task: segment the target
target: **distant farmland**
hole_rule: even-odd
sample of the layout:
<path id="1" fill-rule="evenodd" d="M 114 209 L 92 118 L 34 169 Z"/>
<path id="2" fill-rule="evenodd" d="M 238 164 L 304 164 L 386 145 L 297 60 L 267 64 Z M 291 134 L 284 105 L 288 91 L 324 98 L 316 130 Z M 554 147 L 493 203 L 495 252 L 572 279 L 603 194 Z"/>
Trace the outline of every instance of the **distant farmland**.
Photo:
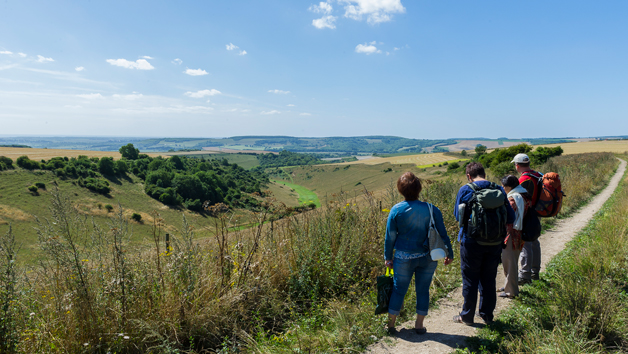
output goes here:
<path id="1" fill-rule="evenodd" d="M 564 144 L 556 144 L 542 145 L 546 147 L 550 147 L 561 146 L 565 154 L 576 154 L 594 152 L 601 152 L 624 153 L 628 151 L 628 140 L 611 140 L 607 141 L 596 141 L 580 142 Z"/>
<path id="2" fill-rule="evenodd" d="M 378 157 L 374 157 L 357 161 L 344 163 L 340 163 L 337 165 L 354 164 L 359 164 L 374 165 L 386 163 L 395 164 L 413 164 L 417 166 L 432 164 L 438 164 L 447 161 L 460 159 L 458 157 L 452 156 L 448 156 L 443 153 L 433 153 L 429 154 L 424 154 L 408 155 L 388 157 L 382 158 Z"/>
<path id="3" fill-rule="evenodd" d="M 27 148 L 22 148 L 0 147 L 0 156 L 5 156 L 14 160 L 14 161 L 19 157 L 25 155 L 34 160 L 39 160 L 44 159 L 48 160 L 54 157 L 77 157 L 80 155 L 91 157 L 112 157 L 116 159 L 122 158 L 118 151 L 101 151 L 79 150 L 51 149 Z M 154 157 L 163 154 L 151 153 L 147 154 Z"/>

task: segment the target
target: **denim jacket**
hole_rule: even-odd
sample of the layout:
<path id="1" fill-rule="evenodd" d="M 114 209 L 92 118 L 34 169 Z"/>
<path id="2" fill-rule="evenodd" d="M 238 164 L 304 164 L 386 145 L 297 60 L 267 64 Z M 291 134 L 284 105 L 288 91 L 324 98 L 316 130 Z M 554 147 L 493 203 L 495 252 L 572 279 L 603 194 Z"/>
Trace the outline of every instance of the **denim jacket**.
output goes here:
<path id="1" fill-rule="evenodd" d="M 428 234 L 430 221 L 430 215 L 427 203 L 416 200 L 417 201 L 404 201 L 395 205 L 389 213 L 386 231 L 384 252 L 386 260 L 393 260 L 393 249 L 399 251 L 412 254 L 416 254 L 429 252 Z M 448 249 L 448 257 L 453 259 L 453 252 L 450 240 L 446 231 L 441 211 L 437 207 L 433 207 L 433 213 L 435 226 Z"/>

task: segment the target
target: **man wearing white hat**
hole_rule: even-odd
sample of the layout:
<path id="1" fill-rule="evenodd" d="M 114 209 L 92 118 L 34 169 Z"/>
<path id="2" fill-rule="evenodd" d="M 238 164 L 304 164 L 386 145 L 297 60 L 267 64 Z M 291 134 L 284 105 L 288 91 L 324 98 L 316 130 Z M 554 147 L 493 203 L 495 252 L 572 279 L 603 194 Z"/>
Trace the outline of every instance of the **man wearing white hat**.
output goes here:
<path id="1" fill-rule="evenodd" d="M 520 260 L 521 266 L 519 270 L 518 283 L 521 285 L 527 284 L 534 280 L 538 280 L 539 276 L 541 261 L 541 249 L 539 239 L 532 242 L 525 242 L 523 249 L 520 255 Z M 526 189 L 531 198 L 532 205 L 536 204 L 539 195 L 538 184 L 538 178 L 542 177 L 542 174 L 530 168 L 530 160 L 528 154 L 520 153 L 515 156 L 511 163 L 514 163 L 517 171 L 521 176 L 519 180 L 520 185 Z"/>

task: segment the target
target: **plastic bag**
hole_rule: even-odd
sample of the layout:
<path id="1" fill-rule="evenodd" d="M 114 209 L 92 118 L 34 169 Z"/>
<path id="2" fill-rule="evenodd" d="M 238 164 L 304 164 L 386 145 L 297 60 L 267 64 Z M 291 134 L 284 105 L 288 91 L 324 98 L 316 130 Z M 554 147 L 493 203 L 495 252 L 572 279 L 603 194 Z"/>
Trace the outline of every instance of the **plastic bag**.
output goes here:
<path id="1" fill-rule="evenodd" d="M 375 310 L 375 314 L 380 314 L 388 312 L 388 307 L 393 290 L 394 280 L 393 278 L 394 272 L 391 268 L 386 267 L 386 274 L 377 277 L 377 305 Z"/>

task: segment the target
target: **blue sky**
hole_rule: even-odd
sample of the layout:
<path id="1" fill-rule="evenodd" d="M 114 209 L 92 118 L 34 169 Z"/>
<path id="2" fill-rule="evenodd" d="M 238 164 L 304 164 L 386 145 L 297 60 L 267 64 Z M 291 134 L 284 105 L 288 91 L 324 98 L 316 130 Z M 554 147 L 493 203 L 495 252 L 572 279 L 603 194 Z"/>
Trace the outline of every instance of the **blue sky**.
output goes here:
<path id="1" fill-rule="evenodd" d="M 5 1 L 0 3 L 0 135 L 147 136 L 174 137 L 217 137 L 239 135 L 341 136 L 390 135 L 418 138 L 482 137 L 543 137 L 628 135 L 628 1 L 484 1 L 332 0 L 326 1 Z"/>

